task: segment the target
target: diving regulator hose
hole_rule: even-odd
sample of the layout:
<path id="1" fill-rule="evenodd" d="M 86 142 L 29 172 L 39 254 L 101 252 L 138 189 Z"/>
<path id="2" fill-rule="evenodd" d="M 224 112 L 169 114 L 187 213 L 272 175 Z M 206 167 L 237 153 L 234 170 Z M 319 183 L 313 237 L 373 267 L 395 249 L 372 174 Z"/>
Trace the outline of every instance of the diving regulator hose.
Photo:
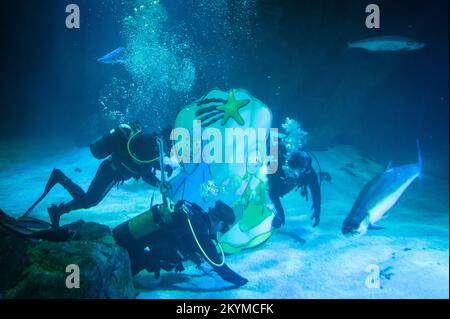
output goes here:
<path id="1" fill-rule="evenodd" d="M 223 260 L 219 263 L 216 263 L 209 258 L 209 257 L 202 247 L 196 235 L 189 217 L 188 211 L 187 211 L 185 206 L 183 204 L 182 209 L 183 211 L 186 215 L 188 223 L 189 226 L 194 239 L 199 249 L 207 261 L 212 265 L 216 267 L 220 267 L 224 265 L 225 263 L 225 257 L 223 249 L 220 243 L 216 242 L 216 243 L 219 248 L 221 255 L 221 260 Z"/>
<path id="2" fill-rule="evenodd" d="M 130 145 L 132 140 L 138 135 L 143 133 L 143 130 L 138 130 L 135 132 L 130 134 L 130 136 L 127 142 L 127 149 L 129 154 L 132 159 L 138 163 L 143 164 L 149 164 L 159 159 L 159 156 L 155 158 L 148 160 L 142 160 L 137 157 L 131 150 L 131 149 Z"/>

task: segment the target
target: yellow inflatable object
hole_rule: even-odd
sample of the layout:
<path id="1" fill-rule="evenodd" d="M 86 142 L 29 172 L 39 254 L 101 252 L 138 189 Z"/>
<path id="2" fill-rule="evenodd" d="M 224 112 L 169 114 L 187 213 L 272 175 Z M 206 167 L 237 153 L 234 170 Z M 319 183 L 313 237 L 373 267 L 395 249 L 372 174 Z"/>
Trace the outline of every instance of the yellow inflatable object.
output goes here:
<path id="1" fill-rule="evenodd" d="M 244 163 L 234 163 L 225 155 L 222 163 L 199 164 L 195 163 L 182 163 L 185 172 L 174 180 L 173 200 L 185 199 L 194 201 L 204 209 L 214 206 L 216 200 L 220 199 L 232 207 L 238 219 L 237 223 L 225 234 L 219 239 L 225 253 L 235 253 L 241 250 L 259 245 L 270 237 L 273 212 L 267 205 L 267 177 L 261 173 L 261 163 L 265 163 L 266 151 L 258 163 L 248 163 L 248 155 L 251 150 L 257 150 L 266 149 L 265 141 L 256 139 L 252 145 L 249 141 L 243 155 L 237 151 L 236 143 L 228 141 L 222 144 L 222 154 L 240 155 L 245 159 Z M 192 133 L 194 129 L 194 121 L 201 121 L 202 129 L 209 128 L 214 128 L 220 131 L 222 137 L 226 137 L 226 129 L 265 129 L 267 141 L 272 119 L 271 111 L 266 105 L 242 89 L 231 89 L 230 91 L 212 90 L 203 97 L 182 109 L 177 116 L 175 122 L 174 128 L 185 128 Z M 199 195 L 200 186 L 195 184 L 205 183 L 205 176 L 215 184 L 218 193 L 215 199 L 206 199 Z"/>

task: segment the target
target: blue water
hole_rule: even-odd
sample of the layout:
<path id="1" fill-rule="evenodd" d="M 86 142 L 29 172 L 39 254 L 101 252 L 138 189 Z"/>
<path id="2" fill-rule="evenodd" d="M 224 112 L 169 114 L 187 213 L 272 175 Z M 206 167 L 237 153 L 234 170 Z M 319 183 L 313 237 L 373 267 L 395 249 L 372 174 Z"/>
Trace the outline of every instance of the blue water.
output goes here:
<path id="1" fill-rule="evenodd" d="M 143 271 L 136 279 L 141 298 L 449 298 L 448 231 L 449 227 L 448 170 L 448 1 L 378 1 L 381 11 L 381 29 L 367 29 L 364 23 L 366 1 L 210 0 L 149 0 L 97 1 L 79 0 L 81 29 L 65 29 L 65 2 L 18 1 L 8 4 L 1 19 L 10 28 L 2 28 L 2 37 L 9 45 L 2 50 L 0 152 L 0 201 L 2 209 L 17 217 L 38 196 L 52 167 L 61 168 L 86 190 L 99 165 L 86 148 L 91 141 L 121 123 L 139 121 L 145 125 L 161 127 L 173 123 L 180 110 L 213 89 L 244 88 L 270 108 L 273 116 L 272 127 L 280 127 L 286 116 L 296 119 L 308 134 L 307 147 L 316 154 L 324 170 L 330 173 L 332 180 L 323 184 L 322 220 L 319 228 L 311 228 L 309 203 L 293 191 L 281 199 L 286 211 L 286 225 L 271 236 L 263 245 L 228 257 L 227 264 L 250 280 L 248 285 L 238 289 L 229 289 L 216 278 L 206 278 L 189 264 L 184 274 L 163 273 L 159 282 Z M 415 139 L 420 138 L 423 150 L 423 173 L 405 193 L 382 222 L 386 229 L 372 232 L 357 240 L 350 240 L 340 234 L 341 224 L 362 187 L 392 159 L 395 165 L 415 162 Z M 152 189 L 140 182 L 128 181 L 119 190 L 114 190 L 96 207 L 64 216 L 62 222 L 67 223 L 81 218 L 114 226 L 147 209 Z M 405 36 L 427 44 L 423 49 L 411 51 L 379 52 L 347 48 L 347 42 L 383 35 Z M 68 199 L 63 189 L 56 189 L 35 209 L 34 216 L 47 219 L 46 206 Z M 376 264 L 382 272 L 380 289 L 371 289 L 366 286 L 367 266 Z M 119 47 L 125 47 L 126 59 L 117 64 L 103 64 L 96 60 Z M 26 21 L 32 21 L 40 27 L 30 29 Z M 343 168 L 352 163 L 352 174 Z"/>

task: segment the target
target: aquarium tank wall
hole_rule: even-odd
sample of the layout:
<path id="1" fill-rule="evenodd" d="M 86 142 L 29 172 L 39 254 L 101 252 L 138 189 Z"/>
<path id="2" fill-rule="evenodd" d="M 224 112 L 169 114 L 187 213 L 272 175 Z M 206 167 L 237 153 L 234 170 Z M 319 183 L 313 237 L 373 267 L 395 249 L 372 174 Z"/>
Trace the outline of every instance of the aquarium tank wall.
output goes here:
<path id="1" fill-rule="evenodd" d="M 449 187 L 448 0 L 377 1 L 347 0 L 292 1 L 288 0 L 48 0 L 6 1 L 0 10 L 1 31 L 0 200 L 0 299 L 224 299 L 449 299 Z M 173 305 L 176 314 L 205 314 L 208 309 L 181 302 Z M 259 311 L 269 313 L 270 307 L 261 305 Z"/>

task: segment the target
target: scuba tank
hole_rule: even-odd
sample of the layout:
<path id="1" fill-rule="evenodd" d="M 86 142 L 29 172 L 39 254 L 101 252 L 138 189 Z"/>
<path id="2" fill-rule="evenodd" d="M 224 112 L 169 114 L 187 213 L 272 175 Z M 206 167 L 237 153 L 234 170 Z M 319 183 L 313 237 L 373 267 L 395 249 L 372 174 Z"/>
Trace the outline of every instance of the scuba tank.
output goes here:
<path id="1" fill-rule="evenodd" d="M 136 241 L 142 239 L 147 236 L 160 229 L 161 219 L 159 213 L 160 205 L 156 205 L 147 211 L 119 225 L 113 229 L 113 236 L 117 244 L 126 247 L 132 246 Z"/>
<path id="2" fill-rule="evenodd" d="M 92 143 L 90 145 L 90 149 L 91 153 L 95 158 L 100 160 L 105 158 L 112 154 L 116 147 L 116 141 L 117 133 L 121 134 L 125 140 L 128 140 L 130 135 L 133 131 L 132 127 L 126 124 L 120 124 L 118 128 L 113 129 L 107 134 L 100 137 Z"/>
<path id="3" fill-rule="evenodd" d="M 112 151 L 108 146 L 109 143 L 107 141 L 111 136 L 113 131 L 112 131 L 108 134 L 100 137 L 92 143 L 89 145 L 91 153 L 95 158 L 100 160 L 105 158 L 110 155 L 111 155 Z"/>
<path id="4" fill-rule="evenodd" d="M 144 129 L 150 126 L 141 127 L 136 121 L 130 125 L 126 124 L 122 124 L 108 133 L 100 137 L 90 144 L 90 150 L 92 155 L 97 159 L 101 160 L 113 154 L 113 152 L 121 150 L 121 145 L 125 145 L 125 151 L 135 164 L 150 164 L 159 160 L 159 156 L 143 155 L 138 153 L 142 153 L 142 143 L 148 143 L 143 141 L 142 138 L 144 135 Z M 156 140 L 160 139 L 155 136 Z"/>

